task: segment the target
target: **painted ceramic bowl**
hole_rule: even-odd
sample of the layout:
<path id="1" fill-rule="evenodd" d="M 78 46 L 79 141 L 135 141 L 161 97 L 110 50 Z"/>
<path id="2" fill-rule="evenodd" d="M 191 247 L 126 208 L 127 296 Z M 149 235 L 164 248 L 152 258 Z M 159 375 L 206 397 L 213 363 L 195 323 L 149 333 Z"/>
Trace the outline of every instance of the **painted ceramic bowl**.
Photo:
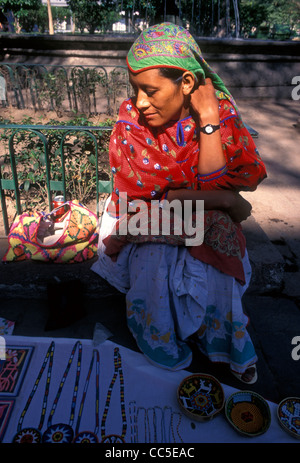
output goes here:
<path id="1" fill-rule="evenodd" d="M 181 382 L 177 390 L 177 399 L 184 413 L 191 419 L 199 421 L 206 421 L 211 419 L 223 409 L 225 400 L 225 397 L 223 389 L 219 381 L 211 375 L 198 373 L 200 374 L 194 374 L 187 377 Z"/>
<path id="2" fill-rule="evenodd" d="M 300 397 L 288 397 L 280 402 L 277 409 L 277 415 L 280 424 L 289 434 L 298 439 L 300 439 Z"/>
<path id="3" fill-rule="evenodd" d="M 271 422 L 271 415 L 269 406 L 265 399 L 258 394 L 251 391 L 239 391 L 232 394 L 227 400 L 225 406 L 225 414 L 227 419 L 234 429 L 244 435 L 251 437 L 259 436 L 267 431 Z"/>

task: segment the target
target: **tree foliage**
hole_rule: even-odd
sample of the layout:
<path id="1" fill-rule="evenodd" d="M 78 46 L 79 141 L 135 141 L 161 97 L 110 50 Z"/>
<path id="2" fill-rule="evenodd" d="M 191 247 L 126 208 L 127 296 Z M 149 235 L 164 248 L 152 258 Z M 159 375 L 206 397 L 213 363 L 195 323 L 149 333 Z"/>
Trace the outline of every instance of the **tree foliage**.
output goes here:
<path id="1" fill-rule="evenodd" d="M 103 0 L 102 2 L 98 2 L 98 0 L 67 0 L 68 5 L 75 17 L 75 22 L 78 29 L 83 33 L 86 28 L 89 33 L 94 33 L 96 29 L 103 30 L 108 27 L 114 22 L 118 20 L 118 15 L 116 11 L 116 3 L 112 0 Z"/>
<path id="2" fill-rule="evenodd" d="M 0 0 L 0 8 L 5 15 L 9 15 L 13 18 L 14 26 L 9 26 L 15 28 L 19 33 L 22 28 L 24 22 L 25 24 L 28 20 L 31 24 L 31 19 L 35 13 L 42 5 L 41 0 Z"/>
<path id="3" fill-rule="evenodd" d="M 76 24 L 81 33 L 83 32 L 86 27 L 90 33 L 94 32 L 98 25 L 100 20 L 100 6 L 97 0 L 67 0 L 68 5 L 75 16 Z"/>
<path id="4" fill-rule="evenodd" d="M 164 20 L 175 20 L 187 27 L 195 34 L 201 36 L 216 36 L 225 37 L 231 35 L 245 37 L 251 36 L 252 32 L 264 26 L 266 31 L 270 31 L 274 25 L 286 25 L 295 31 L 300 29 L 300 0 L 171 0 L 67 0 L 68 8 L 63 10 L 65 16 L 72 13 L 76 28 L 81 32 L 87 31 L 91 33 L 97 32 L 106 32 L 112 29 L 112 23 L 117 22 L 124 17 L 127 31 L 137 33 L 142 26 L 155 24 Z M 32 30 L 33 23 L 37 24 L 42 33 L 45 29 L 45 6 L 41 6 L 41 0 L 0 0 L 0 10 L 6 12 L 11 11 L 18 22 L 27 31 Z M 53 19 L 59 18 L 59 13 L 52 8 Z"/>
<path id="5" fill-rule="evenodd" d="M 266 22 L 268 14 L 267 9 L 267 1 L 261 2 L 261 0 L 241 0 L 240 9 L 241 19 L 243 26 L 243 30 L 246 35 L 249 35 L 264 22 Z"/>
<path id="6" fill-rule="evenodd" d="M 300 0 L 291 0 L 288 2 L 285 0 L 265 0 L 262 2 L 259 0 L 241 0 L 240 4 L 240 8 L 243 27 L 245 34 L 248 35 L 254 28 L 265 27 L 266 31 L 270 31 L 275 25 L 284 25 L 289 26 L 291 29 L 300 28 Z"/>
<path id="7" fill-rule="evenodd" d="M 300 0 L 288 0 L 290 1 L 282 0 L 276 0 L 270 1 L 270 0 L 265 3 L 267 3 L 267 17 L 269 24 L 286 24 L 292 26 L 298 23 L 299 25 L 300 15 Z"/>
<path id="8" fill-rule="evenodd" d="M 12 11 L 16 13 L 21 10 L 32 10 L 40 7 L 41 3 L 41 0 L 0 0 L 0 8 L 4 11 Z"/>

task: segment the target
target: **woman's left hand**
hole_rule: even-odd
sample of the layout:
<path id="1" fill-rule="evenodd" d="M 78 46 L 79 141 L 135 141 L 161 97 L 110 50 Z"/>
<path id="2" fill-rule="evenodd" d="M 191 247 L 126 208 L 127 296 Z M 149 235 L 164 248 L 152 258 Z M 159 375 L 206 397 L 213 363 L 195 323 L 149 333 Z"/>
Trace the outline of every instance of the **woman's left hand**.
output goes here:
<path id="1" fill-rule="evenodd" d="M 213 124 L 219 124 L 219 103 L 215 93 L 215 89 L 212 82 L 210 78 L 205 78 L 205 85 L 200 85 L 191 95 L 190 104 L 193 111 L 196 112 L 200 119 L 201 125 L 204 125 L 208 123 Z"/>

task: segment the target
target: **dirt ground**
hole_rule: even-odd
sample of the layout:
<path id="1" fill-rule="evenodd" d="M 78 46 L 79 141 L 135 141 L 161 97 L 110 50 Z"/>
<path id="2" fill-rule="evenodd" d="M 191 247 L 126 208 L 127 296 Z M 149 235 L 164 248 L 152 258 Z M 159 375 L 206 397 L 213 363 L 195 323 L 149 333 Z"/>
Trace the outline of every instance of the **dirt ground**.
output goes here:
<path id="1" fill-rule="evenodd" d="M 44 111 L 29 109 L 18 109 L 11 107 L 5 108 L 0 108 L 0 123 L 3 123 L 3 120 L 8 120 L 14 124 L 24 123 L 23 121 L 29 118 L 32 118 L 32 123 L 42 125 L 48 124 L 51 120 L 55 120 L 60 122 L 64 122 L 75 118 L 76 116 L 73 112 L 69 111 L 62 112 L 48 111 Z M 87 118 L 95 125 L 105 122 L 108 118 L 108 116 L 104 114 L 97 115 L 92 115 Z M 80 113 L 77 115 L 80 116 Z"/>

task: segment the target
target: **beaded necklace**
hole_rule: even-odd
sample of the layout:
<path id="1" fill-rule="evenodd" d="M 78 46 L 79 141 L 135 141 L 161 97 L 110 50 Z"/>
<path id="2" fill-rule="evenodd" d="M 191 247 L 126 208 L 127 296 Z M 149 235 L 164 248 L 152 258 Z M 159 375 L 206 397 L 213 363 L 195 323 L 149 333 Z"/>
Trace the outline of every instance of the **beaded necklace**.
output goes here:
<path id="1" fill-rule="evenodd" d="M 108 391 L 101 423 L 101 443 L 124 443 L 124 440 L 127 428 L 127 424 L 125 408 L 124 383 L 124 378 L 123 374 L 121 356 L 118 348 L 116 347 L 114 350 L 114 372 Z M 122 432 L 121 436 L 116 434 L 106 435 L 105 429 L 106 425 L 106 421 L 109 409 L 112 392 L 118 375 L 119 375 L 120 387 L 120 399 L 122 422 Z"/>
<path id="2" fill-rule="evenodd" d="M 163 442 L 170 443 L 179 441 L 183 443 L 183 440 L 179 432 L 179 428 L 181 423 L 182 417 L 181 413 L 175 412 L 173 411 L 172 407 L 168 406 L 165 406 L 162 411 L 163 421 L 163 428 L 162 426 L 163 434 L 162 432 L 163 438 Z M 177 437 L 175 434 L 174 423 L 175 417 L 177 417 L 178 415 L 178 421 L 176 427 L 176 431 Z M 158 408 L 160 407 L 155 407 Z"/>
<path id="3" fill-rule="evenodd" d="M 176 431 L 178 438 L 181 443 L 185 443 L 184 442 L 179 432 L 179 428 L 181 423 L 182 417 L 183 416 L 179 413 L 177 412 L 173 412 L 171 418 L 171 429 L 172 433 L 173 441 L 175 444 L 177 442 L 174 430 L 174 417 L 177 416 L 178 416 L 178 422 L 176 426 Z"/>
<path id="4" fill-rule="evenodd" d="M 129 406 L 130 426 L 131 439 L 131 443 L 136 443 L 137 441 L 137 418 L 136 401 L 130 401 Z"/>
<path id="5" fill-rule="evenodd" d="M 131 430 L 132 442 L 152 443 L 175 443 L 179 441 L 183 444 L 183 440 L 179 432 L 182 417 L 180 413 L 176 412 L 173 412 L 172 407 L 166 406 L 163 408 L 156 406 L 147 408 L 141 407 L 136 408 L 135 402 L 130 402 L 131 424 Z M 175 430 L 174 427 L 175 417 L 179 417 Z"/>
<path id="6" fill-rule="evenodd" d="M 100 372 L 99 352 L 95 349 L 94 349 L 84 388 L 78 415 L 75 433 L 74 443 L 99 443 L 97 435 L 99 430 L 99 370 Z M 91 375 L 95 356 L 96 356 L 96 398 L 95 405 L 96 403 L 95 422 L 95 427 L 94 432 L 88 431 L 84 431 L 78 432 L 79 430 L 82 415 L 84 404 L 86 397 Z"/>
<path id="7" fill-rule="evenodd" d="M 54 351 L 55 347 L 54 342 L 52 342 L 48 349 L 41 368 L 35 381 L 34 386 L 29 396 L 23 411 L 22 412 L 19 421 L 17 429 L 17 434 L 14 436 L 13 443 L 40 443 L 42 438 L 41 431 L 44 422 L 46 411 L 51 377 L 51 373 L 53 364 Z M 26 414 L 32 402 L 32 400 L 38 388 L 41 379 L 45 370 L 46 366 L 48 362 L 49 362 L 46 382 L 41 415 L 40 422 L 37 429 L 32 427 L 22 429 L 22 425 Z"/>
<path id="8" fill-rule="evenodd" d="M 45 443 L 68 443 L 72 442 L 74 434 L 72 427 L 74 420 L 77 395 L 81 369 L 82 345 L 80 341 L 77 341 L 74 346 L 71 353 L 66 369 L 63 375 L 49 415 L 48 422 L 48 429 L 44 432 L 42 440 Z M 71 366 L 74 358 L 77 347 L 78 347 L 78 355 L 75 382 L 72 399 L 70 417 L 69 424 L 60 423 L 58 424 L 52 425 L 52 421 L 54 413 L 57 408 L 58 401 L 61 395 L 63 387 L 65 383 Z"/>

